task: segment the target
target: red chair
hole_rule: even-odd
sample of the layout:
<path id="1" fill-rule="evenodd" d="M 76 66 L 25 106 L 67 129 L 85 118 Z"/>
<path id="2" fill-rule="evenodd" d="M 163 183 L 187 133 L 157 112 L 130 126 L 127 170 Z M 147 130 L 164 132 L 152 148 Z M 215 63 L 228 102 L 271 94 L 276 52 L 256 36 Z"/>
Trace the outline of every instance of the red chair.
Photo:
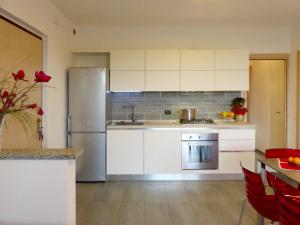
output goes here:
<path id="1" fill-rule="evenodd" d="M 275 189 L 279 189 L 282 192 L 286 194 L 295 196 L 300 195 L 300 187 L 298 187 L 298 189 L 295 188 L 283 181 L 279 178 L 271 173 L 272 172 L 266 171 L 266 175 L 268 183 L 273 189 L 275 192 Z"/>
<path id="2" fill-rule="evenodd" d="M 243 201 L 239 222 L 238 225 L 241 225 L 243 215 L 247 200 L 256 211 L 262 216 L 271 220 L 272 222 L 279 221 L 279 214 L 278 216 L 279 209 L 277 204 L 276 203 L 275 195 L 267 195 L 265 189 L 261 176 L 258 174 L 248 170 L 241 165 L 244 176 L 247 199 Z"/>
<path id="3" fill-rule="evenodd" d="M 300 225 L 300 191 L 296 189 L 294 189 L 286 188 L 286 185 L 282 185 L 282 181 L 277 181 L 280 179 L 275 179 L 271 181 L 272 185 L 274 188 L 275 194 L 279 207 L 279 221 L 281 225 Z M 289 193 L 291 192 L 297 195 L 290 195 Z"/>

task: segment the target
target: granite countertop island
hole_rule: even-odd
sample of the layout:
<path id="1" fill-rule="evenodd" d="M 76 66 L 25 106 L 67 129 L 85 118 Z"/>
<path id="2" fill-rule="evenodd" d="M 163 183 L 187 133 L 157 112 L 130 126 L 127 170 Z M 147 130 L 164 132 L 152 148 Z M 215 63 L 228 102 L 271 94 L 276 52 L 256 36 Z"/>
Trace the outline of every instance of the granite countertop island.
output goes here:
<path id="1" fill-rule="evenodd" d="M 69 148 L 71 149 L 1 149 L 0 154 L 0 160 L 10 160 L 14 159 L 16 160 L 20 159 L 37 160 L 70 160 L 78 158 L 82 153 L 84 151 L 81 149 L 73 149 Z"/>

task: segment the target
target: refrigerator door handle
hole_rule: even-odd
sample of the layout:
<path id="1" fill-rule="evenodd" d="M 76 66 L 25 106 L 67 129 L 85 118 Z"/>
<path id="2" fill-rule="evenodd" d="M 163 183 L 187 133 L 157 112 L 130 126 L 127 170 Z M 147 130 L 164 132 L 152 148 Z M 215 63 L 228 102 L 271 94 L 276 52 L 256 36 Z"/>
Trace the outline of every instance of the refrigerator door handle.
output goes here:
<path id="1" fill-rule="evenodd" d="M 71 116 L 68 116 L 67 121 L 68 132 L 71 132 Z"/>
<path id="2" fill-rule="evenodd" d="M 68 138 L 67 142 L 68 148 L 72 148 L 72 142 L 71 133 L 68 133 Z"/>

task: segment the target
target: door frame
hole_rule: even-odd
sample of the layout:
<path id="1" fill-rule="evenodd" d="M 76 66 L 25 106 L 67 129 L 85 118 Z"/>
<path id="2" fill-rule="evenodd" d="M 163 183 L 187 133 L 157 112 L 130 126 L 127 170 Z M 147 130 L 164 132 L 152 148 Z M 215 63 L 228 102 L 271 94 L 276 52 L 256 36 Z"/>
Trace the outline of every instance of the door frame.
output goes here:
<path id="1" fill-rule="evenodd" d="M 284 137 L 284 144 L 287 148 L 287 142 L 288 128 L 287 126 L 288 122 L 287 118 L 288 108 L 288 100 L 287 102 L 288 94 L 287 92 L 288 88 L 288 79 L 287 81 L 289 70 L 288 71 L 289 65 L 289 54 L 250 54 L 249 60 L 284 60 L 285 62 L 285 75 L 284 79 L 285 81 L 284 85 L 285 93 L 285 108 L 284 106 L 285 115 L 284 122 L 285 120 L 284 128 L 285 126 Z M 252 82 L 251 71 L 251 66 L 249 66 L 249 90 L 246 95 L 248 103 L 250 103 L 250 99 L 251 97 L 250 95 Z M 248 114 L 248 118 L 249 120 L 249 116 Z M 251 107 L 251 105 L 248 106 Z"/>
<path id="2" fill-rule="evenodd" d="M 42 40 L 42 71 L 46 71 L 48 66 L 47 62 L 48 44 L 48 40 L 47 35 L 25 22 L 8 12 L 1 8 L 0 9 L 0 17 L 13 25 L 26 32 Z M 41 106 L 42 108 L 46 99 L 46 95 L 44 87 L 44 83 L 42 83 L 41 96 Z M 47 131 L 46 116 L 42 116 L 42 127 L 46 129 Z M 41 148 L 43 148 L 47 146 L 46 140 L 48 139 L 46 137 L 47 133 L 44 137 L 43 141 L 41 141 Z"/>
<path id="3" fill-rule="evenodd" d="M 297 137 L 296 140 L 296 144 L 299 149 L 300 145 L 300 120 L 299 122 L 300 116 L 300 96 L 299 98 L 300 90 L 299 91 L 300 83 L 300 49 L 299 51 L 298 49 L 296 58 L 297 70 L 297 101 L 297 114 L 296 118 L 298 122 L 297 123 L 297 129 L 296 133 Z"/>

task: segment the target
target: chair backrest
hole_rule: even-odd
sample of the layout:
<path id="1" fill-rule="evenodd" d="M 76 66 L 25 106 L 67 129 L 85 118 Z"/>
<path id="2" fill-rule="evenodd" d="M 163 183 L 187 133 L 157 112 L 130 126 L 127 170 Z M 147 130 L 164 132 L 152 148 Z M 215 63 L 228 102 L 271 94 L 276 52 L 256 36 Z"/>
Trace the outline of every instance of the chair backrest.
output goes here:
<path id="1" fill-rule="evenodd" d="M 261 177 L 260 174 L 255 173 L 245 168 L 241 165 L 245 180 L 245 185 L 247 197 L 248 201 L 257 212 L 264 217 L 269 219 L 273 221 L 277 221 L 279 220 L 278 213 L 278 207 L 275 203 L 275 196 L 273 195 L 266 195 L 265 188 Z"/>
<path id="2" fill-rule="evenodd" d="M 298 186 L 298 189 L 295 188 L 283 181 L 279 178 L 271 173 L 272 172 L 266 171 L 266 175 L 268 183 L 274 190 L 283 193 L 290 195 L 300 195 L 300 190 Z"/>
<path id="3" fill-rule="evenodd" d="M 279 199 L 279 220 L 281 225 L 300 225 L 300 195 L 292 196 L 294 195 L 289 195 L 285 193 L 286 189 L 282 187 L 280 183 L 278 182 L 273 182 L 274 190 L 278 199 Z"/>
<path id="4" fill-rule="evenodd" d="M 293 196 L 283 195 L 280 199 L 280 208 L 279 206 L 280 214 L 280 223 L 283 225 L 300 225 L 300 196 Z"/>
<path id="5" fill-rule="evenodd" d="M 251 203 L 252 198 L 256 199 L 266 195 L 266 194 L 263 182 L 260 175 L 249 170 L 243 167 L 242 166 L 243 175 L 244 173 L 246 191 L 248 199 Z"/>

